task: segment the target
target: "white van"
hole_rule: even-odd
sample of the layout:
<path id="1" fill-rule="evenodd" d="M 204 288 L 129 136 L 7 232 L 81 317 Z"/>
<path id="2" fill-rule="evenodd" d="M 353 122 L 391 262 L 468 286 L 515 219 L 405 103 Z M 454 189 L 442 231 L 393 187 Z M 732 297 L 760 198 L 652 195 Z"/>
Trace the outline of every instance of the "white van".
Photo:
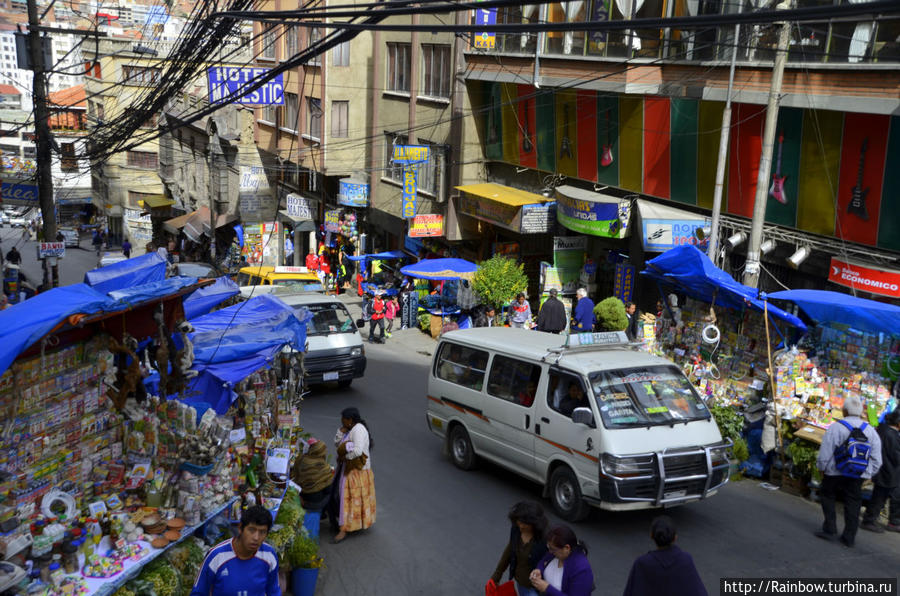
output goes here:
<path id="1" fill-rule="evenodd" d="M 504 327 L 467 329 L 445 333 L 435 352 L 428 382 L 427 423 L 432 432 L 443 438 L 454 465 L 465 470 L 473 469 L 477 457 L 483 457 L 543 485 L 558 515 L 573 522 L 586 516 L 591 505 L 610 510 L 641 509 L 677 505 L 709 497 L 728 481 L 728 452 L 732 443 L 723 441 L 714 418 L 681 370 L 668 360 L 630 348 L 624 332 L 562 335 Z"/>
<path id="2" fill-rule="evenodd" d="M 300 293 L 289 295 L 279 295 L 280 299 L 295 309 L 306 308 L 314 315 L 307 323 L 307 349 L 303 359 L 306 384 L 313 385 L 336 381 L 340 387 L 349 387 L 354 379 L 364 376 L 366 365 L 365 350 L 361 336 L 350 314 L 343 303 L 335 297 L 316 293 Z"/>

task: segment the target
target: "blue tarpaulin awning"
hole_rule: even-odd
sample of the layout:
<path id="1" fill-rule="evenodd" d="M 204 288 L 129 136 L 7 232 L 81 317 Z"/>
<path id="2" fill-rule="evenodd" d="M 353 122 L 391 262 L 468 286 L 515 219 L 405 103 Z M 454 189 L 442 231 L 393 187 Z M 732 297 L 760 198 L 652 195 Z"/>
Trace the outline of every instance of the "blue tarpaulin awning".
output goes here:
<path id="1" fill-rule="evenodd" d="M 840 324 L 871 333 L 886 333 L 900 337 L 900 307 L 893 305 L 837 292 L 822 290 L 788 290 L 767 294 L 767 300 L 784 300 L 794 303 L 811 319 L 820 324 Z"/>
<path id="2" fill-rule="evenodd" d="M 212 308 L 240 292 L 239 286 L 227 276 L 222 276 L 213 284 L 199 289 L 184 298 L 183 303 L 185 317 L 189 320 L 193 319 L 209 312 Z"/>
<path id="3" fill-rule="evenodd" d="M 384 260 L 388 260 L 405 258 L 408 256 L 403 251 L 397 250 L 378 253 L 367 254 L 356 256 L 348 256 L 347 258 L 353 261 Z"/>
<path id="4" fill-rule="evenodd" d="M 157 253 L 153 252 L 121 261 L 110 265 L 92 270 L 85 273 L 84 282 L 102 294 L 122 289 L 154 282 L 163 281 L 166 277 L 166 260 Z"/>
<path id="5" fill-rule="evenodd" d="M 401 273 L 410 277 L 434 280 L 454 280 L 463 278 L 467 279 L 471 277 L 478 268 L 477 264 L 458 258 L 443 258 L 439 259 L 426 259 L 414 264 L 408 265 L 400 269 Z"/>
<path id="6" fill-rule="evenodd" d="M 646 263 L 647 267 L 641 274 L 671 286 L 694 299 L 720 306 L 741 310 L 747 308 L 763 312 L 765 303 L 757 297 L 757 290 L 739 283 L 726 273 L 714 265 L 707 255 L 692 245 L 683 245 L 671 249 Z M 798 317 L 770 304 L 768 310 L 770 315 L 795 327 L 802 331 L 806 331 L 806 326 Z"/>

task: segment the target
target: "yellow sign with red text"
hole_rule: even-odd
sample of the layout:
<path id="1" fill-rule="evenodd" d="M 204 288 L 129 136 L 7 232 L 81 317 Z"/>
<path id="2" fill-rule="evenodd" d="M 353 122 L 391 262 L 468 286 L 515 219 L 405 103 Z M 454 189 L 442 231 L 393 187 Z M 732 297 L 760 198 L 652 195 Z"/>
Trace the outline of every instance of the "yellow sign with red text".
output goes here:
<path id="1" fill-rule="evenodd" d="M 443 236 L 443 215 L 430 214 L 428 215 L 417 215 L 411 220 L 408 233 L 409 237 L 436 237 Z"/>

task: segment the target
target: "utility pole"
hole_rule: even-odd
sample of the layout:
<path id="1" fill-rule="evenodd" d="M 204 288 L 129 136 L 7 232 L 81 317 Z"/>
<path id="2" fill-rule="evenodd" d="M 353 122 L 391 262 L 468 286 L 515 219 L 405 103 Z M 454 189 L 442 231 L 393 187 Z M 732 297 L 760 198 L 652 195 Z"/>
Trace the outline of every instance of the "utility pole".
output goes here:
<path id="1" fill-rule="evenodd" d="M 43 236 L 46 242 L 56 241 L 57 229 L 55 215 L 51 166 L 52 162 L 47 94 L 46 83 L 44 78 L 46 66 L 44 61 L 40 24 L 36 0 L 27 0 L 27 9 L 29 28 L 28 42 L 30 62 L 33 72 L 33 99 L 35 126 L 36 160 L 36 171 L 38 186 L 38 196 L 43 222 Z M 44 288 L 59 286 L 58 266 L 54 257 L 52 269 L 47 258 L 43 260 Z"/>
<path id="2" fill-rule="evenodd" d="M 781 26 L 776 53 L 765 120 L 762 152 L 759 166 L 752 222 L 747 257 L 743 279 L 744 284 L 754 288 L 758 287 L 760 264 L 760 247 L 767 203 L 772 157 L 779 107 L 781 89 L 791 30 L 791 24 L 785 21 Z M 779 7 L 788 9 L 788 4 Z"/>
<path id="3" fill-rule="evenodd" d="M 714 264 L 718 266 L 718 241 L 725 170 L 730 134 L 731 108 L 733 83 L 736 65 L 740 26 L 735 24 L 734 38 L 726 100 L 726 104 L 723 112 L 714 193 L 714 198 L 708 251 L 708 255 Z"/>

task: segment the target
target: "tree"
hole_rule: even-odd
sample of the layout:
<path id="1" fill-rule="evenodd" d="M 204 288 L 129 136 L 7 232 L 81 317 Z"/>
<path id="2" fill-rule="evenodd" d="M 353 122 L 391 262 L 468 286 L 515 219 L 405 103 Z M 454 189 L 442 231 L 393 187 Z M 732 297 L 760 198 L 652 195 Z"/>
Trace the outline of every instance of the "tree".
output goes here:
<path id="1" fill-rule="evenodd" d="M 520 292 L 524 291 L 527 286 L 527 278 L 523 271 L 523 265 L 503 256 L 495 255 L 491 259 L 481 262 L 478 269 L 475 273 L 472 282 L 472 289 L 479 297 L 483 303 L 495 307 L 501 307 L 509 302 Z"/>
<path id="2" fill-rule="evenodd" d="M 608 331 L 620 331 L 625 330 L 628 324 L 627 316 L 623 302 L 615 297 L 609 297 L 598 303 L 595 307 L 594 312 L 601 330 Z"/>

